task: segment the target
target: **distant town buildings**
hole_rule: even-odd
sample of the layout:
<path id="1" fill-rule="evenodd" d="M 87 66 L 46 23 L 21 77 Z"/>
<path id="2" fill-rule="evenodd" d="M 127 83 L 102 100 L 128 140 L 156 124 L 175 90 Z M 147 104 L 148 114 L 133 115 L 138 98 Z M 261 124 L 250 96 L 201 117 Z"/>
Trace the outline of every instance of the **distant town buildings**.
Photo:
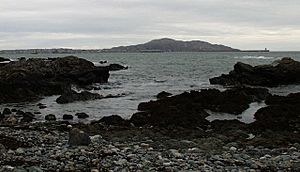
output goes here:
<path id="1" fill-rule="evenodd" d="M 53 48 L 55 49 L 31 49 L 13 50 L 1 50 L 0 53 L 3 54 L 66 54 L 83 53 L 97 53 L 102 51 L 97 49 L 89 50 L 76 49 L 58 48 L 59 49 Z"/>

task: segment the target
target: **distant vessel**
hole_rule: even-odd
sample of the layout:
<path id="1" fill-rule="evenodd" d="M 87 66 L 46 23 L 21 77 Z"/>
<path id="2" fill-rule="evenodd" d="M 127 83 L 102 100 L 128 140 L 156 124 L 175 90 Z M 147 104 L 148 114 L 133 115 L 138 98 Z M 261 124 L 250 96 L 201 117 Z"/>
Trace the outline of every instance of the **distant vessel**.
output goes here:
<path id="1" fill-rule="evenodd" d="M 242 52 L 270 52 L 270 49 L 269 51 L 266 47 L 264 50 L 242 50 Z"/>

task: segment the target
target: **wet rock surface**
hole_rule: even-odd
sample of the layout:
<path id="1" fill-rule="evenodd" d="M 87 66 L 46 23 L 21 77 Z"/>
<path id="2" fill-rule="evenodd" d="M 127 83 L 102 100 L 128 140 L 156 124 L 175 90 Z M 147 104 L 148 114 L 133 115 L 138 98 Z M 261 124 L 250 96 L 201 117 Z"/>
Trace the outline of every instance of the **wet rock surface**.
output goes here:
<path id="1" fill-rule="evenodd" d="M 131 118 L 132 123 L 138 126 L 148 125 L 163 126 L 173 125 L 177 126 L 194 127 L 199 127 L 204 126 L 208 124 L 208 122 L 205 118 L 209 115 L 205 110 L 206 109 L 217 112 L 224 112 L 234 114 L 239 114 L 248 108 L 251 102 L 260 101 L 264 100 L 269 94 L 267 89 L 261 88 L 254 88 L 242 87 L 240 88 L 235 88 L 227 90 L 222 92 L 216 89 L 209 89 L 205 90 L 197 91 L 186 92 L 182 94 L 154 101 L 139 104 L 138 108 L 141 112 L 134 114 Z"/>
<path id="2" fill-rule="evenodd" d="M 228 86 L 233 85 L 240 85 L 242 84 L 260 86 L 275 87 L 281 85 L 296 84 L 300 84 L 300 79 L 298 76 L 300 72 L 300 62 L 294 60 L 290 58 L 283 58 L 280 60 L 274 61 L 273 64 L 267 65 L 252 66 L 241 62 L 236 63 L 234 66 L 234 70 L 227 74 L 223 74 L 218 77 L 212 78 L 209 80 L 211 84 L 216 84 Z"/>
<path id="3" fill-rule="evenodd" d="M 258 110 L 254 115 L 256 120 L 253 125 L 256 127 L 265 129 L 265 128 L 273 130 L 288 130 L 296 132 L 299 132 L 300 124 L 300 93 L 291 93 L 290 95 L 284 96 L 273 95 L 268 97 L 266 100 L 267 107 Z"/>
<path id="4" fill-rule="evenodd" d="M 168 97 L 172 95 L 173 94 L 163 91 L 161 92 L 158 94 L 157 94 L 156 98 L 160 99 Z"/>
<path id="5" fill-rule="evenodd" d="M 96 93 L 91 93 L 87 91 L 85 91 L 78 93 L 75 91 L 71 90 L 67 92 L 65 92 L 59 97 L 56 100 L 57 103 L 62 104 L 71 103 L 77 101 L 85 101 L 99 99 L 103 98 L 104 97 Z"/>
<path id="6" fill-rule="evenodd" d="M 94 83 L 100 83 L 107 82 L 109 75 L 108 69 L 104 67 L 96 67 L 92 62 L 73 56 L 63 57 L 65 58 L 44 59 L 36 58 L 11 62 L 0 68 L 0 103 L 19 102 L 30 101 L 35 100 L 43 96 L 57 95 L 62 94 L 64 90 L 70 86 L 70 84 L 82 85 L 86 85 Z"/>

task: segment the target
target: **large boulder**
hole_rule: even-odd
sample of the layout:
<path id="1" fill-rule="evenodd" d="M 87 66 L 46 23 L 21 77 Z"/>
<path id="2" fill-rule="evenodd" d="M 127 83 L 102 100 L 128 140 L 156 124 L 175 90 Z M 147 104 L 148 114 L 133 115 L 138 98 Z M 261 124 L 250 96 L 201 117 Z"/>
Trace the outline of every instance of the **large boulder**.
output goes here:
<path id="1" fill-rule="evenodd" d="M 36 100 L 44 96 L 57 95 L 62 94 L 64 90 L 69 89 L 71 84 L 82 86 L 85 86 L 94 83 L 100 83 L 107 82 L 109 77 L 109 70 L 105 67 L 96 67 L 92 62 L 73 56 L 69 56 L 62 58 L 45 59 L 39 58 L 28 59 L 17 61 L 13 61 L 0 68 L 0 103 L 19 102 Z"/>
<path id="2" fill-rule="evenodd" d="M 300 62 L 294 60 L 290 58 L 283 58 L 280 60 L 278 60 L 269 65 L 265 65 L 253 66 L 240 62 L 236 63 L 234 66 L 234 70 L 226 74 L 222 74 L 221 76 L 212 78 L 209 80 L 211 84 L 218 84 L 227 86 L 232 85 L 247 85 L 262 86 L 273 87 L 281 85 L 296 84 L 300 83 L 300 77 L 298 77 L 300 70 Z"/>
<path id="3" fill-rule="evenodd" d="M 71 146 L 88 146 L 91 142 L 91 140 L 88 134 L 83 131 L 80 130 L 76 128 L 74 128 L 70 131 L 69 136 L 68 144 Z"/>

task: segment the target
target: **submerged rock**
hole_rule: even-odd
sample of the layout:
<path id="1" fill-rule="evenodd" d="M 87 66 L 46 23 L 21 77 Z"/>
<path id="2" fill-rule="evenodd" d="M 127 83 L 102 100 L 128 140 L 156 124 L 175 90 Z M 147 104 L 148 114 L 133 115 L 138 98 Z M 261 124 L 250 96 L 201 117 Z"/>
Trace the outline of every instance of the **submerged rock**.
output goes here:
<path id="1" fill-rule="evenodd" d="M 81 113 L 76 113 L 75 116 L 76 116 L 80 119 L 84 119 L 89 117 L 89 115 L 83 112 Z"/>
<path id="2" fill-rule="evenodd" d="M 227 74 L 223 74 L 220 76 L 209 79 L 211 84 L 218 84 L 227 86 L 230 85 L 240 85 L 242 84 L 260 86 L 275 87 L 280 85 L 295 84 L 300 83 L 300 77 L 298 76 L 300 72 L 300 62 L 294 60 L 290 58 L 283 58 L 280 60 L 276 60 L 273 64 L 267 65 L 252 66 L 241 62 L 236 63 L 234 66 L 234 70 Z"/>
<path id="3" fill-rule="evenodd" d="M 107 66 L 108 70 L 111 71 L 123 70 L 128 69 L 127 65 L 126 67 L 119 64 L 109 64 L 111 65 Z"/>
<path id="4" fill-rule="evenodd" d="M 74 128 L 70 131 L 69 136 L 68 144 L 71 146 L 86 146 L 90 144 L 91 142 L 91 140 L 88 134 L 87 134 L 83 131 L 80 130 L 76 128 Z"/>
<path id="5" fill-rule="evenodd" d="M 50 114 L 45 116 L 45 120 L 50 121 L 56 121 L 56 116 L 54 114 Z"/>
<path id="6" fill-rule="evenodd" d="M 91 100 L 100 99 L 104 96 L 102 96 L 96 93 L 91 93 L 87 91 L 84 91 L 80 93 L 78 93 L 75 91 L 71 90 L 71 91 L 66 92 L 56 99 L 56 102 L 60 104 L 73 103 L 71 102 L 80 101 L 84 101 Z"/>
<path id="7" fill-rule="evenodd" d="M 72 120 L 74 118 L 73 115 L 65 114 L 63 116 L 64 121 L 65 120 Z"/>

